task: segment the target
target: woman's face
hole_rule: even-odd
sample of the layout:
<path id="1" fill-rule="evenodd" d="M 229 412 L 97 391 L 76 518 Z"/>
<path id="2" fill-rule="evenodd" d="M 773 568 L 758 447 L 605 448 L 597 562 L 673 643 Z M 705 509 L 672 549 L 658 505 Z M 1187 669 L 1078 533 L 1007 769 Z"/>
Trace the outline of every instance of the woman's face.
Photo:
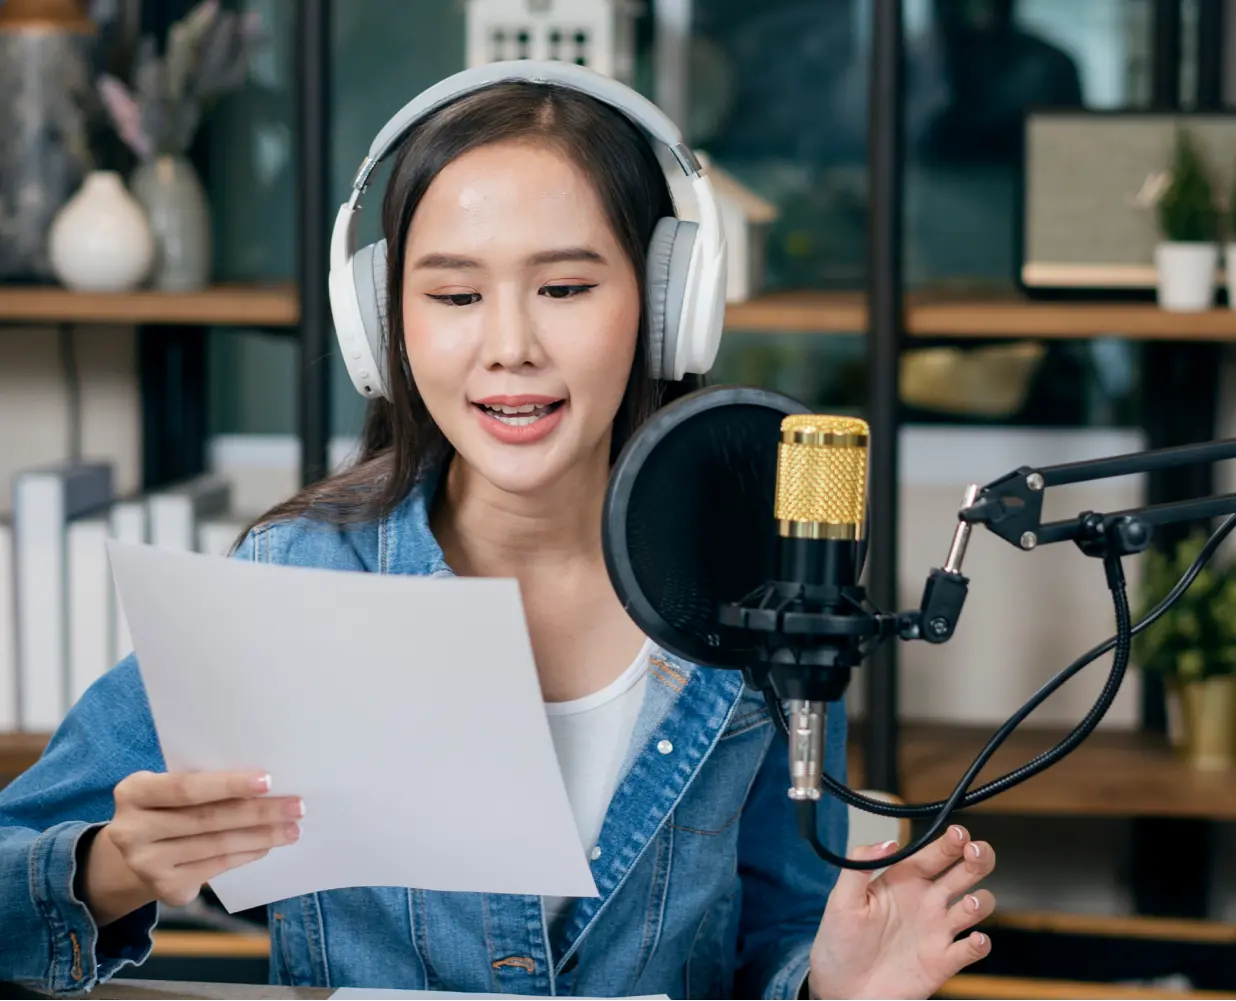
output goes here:
<path id="1" fill-rule="evenodd" d="M 531 494 L 550 486 L 579 463 L 608 460 L 611 426 L 625 391 L 636 348 L 641 302 L 635 271 L 612 232 L 598 198 L 586 176 L 564 156 L 544 144 L 502 143 L 475 149 L 447 165 L 430 185 L 412 217 L 405 256 L 402 306 L 406 346 L 413 377 L 430 414 L 463 460 L 500 490 Z"/>

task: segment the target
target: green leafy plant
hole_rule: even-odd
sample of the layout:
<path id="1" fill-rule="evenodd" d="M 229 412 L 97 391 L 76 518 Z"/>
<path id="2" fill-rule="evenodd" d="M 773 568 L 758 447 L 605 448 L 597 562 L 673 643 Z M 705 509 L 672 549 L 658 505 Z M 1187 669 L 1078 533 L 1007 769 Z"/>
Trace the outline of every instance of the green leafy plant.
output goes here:
<path id="1" fill-rule="evenodd" d="M 1218 566 L 1208 563 L 1177 602 L 1153 624 L 1134 639 L 1133 658 L 1140 667 L 1183 682 L 1236 674 L 1236 576 L 1230 566 Z M 1209 535 L 1199 531 L 1184 539 L 1170 555 L 1154 550 L 1146 554 L 1140 591 L 1141 605 L 1135 616 L 1135 622 L 1143 617 L 1166 596 L 1195 560 Z"/>
<path id="2" fill-rule="evenodd" d="M 1156 205 L 1160 229 L 1165 239 L 1180 242 L 1211 242 L 1217 239 L 1219 219 L 1210 173 L 1198 145 L 1188 130 L 1182 128 L 1177 130 L 1173 161 L 1166 178 L 1166 183 L 1157 199 Z"/>

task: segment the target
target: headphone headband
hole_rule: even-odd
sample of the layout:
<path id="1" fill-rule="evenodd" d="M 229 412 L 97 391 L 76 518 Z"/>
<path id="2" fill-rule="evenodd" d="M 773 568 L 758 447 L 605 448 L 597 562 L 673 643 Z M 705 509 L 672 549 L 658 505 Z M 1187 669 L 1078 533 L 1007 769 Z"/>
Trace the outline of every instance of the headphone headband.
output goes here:
<path id="1" fill-rule="evenodd" d="M 610 78 L 571 63 L 552 61 L 508 60 L 465 69 L 435 84 L 407 103 L 390 119 L 375 138 L 353 181 L 354 196 L 363 191 L 374 168 L 396 147 L 415 124 L 435 110 L 462 96 L 498 83 L 510 81 L 560 85 L 589 95 L 619 111 L 668 149 L 689 179 L 702 173 L 701 165 L 675 125 L 656 105 L 632 89 Z"/>
<path id="2" fill-rule="evenodd" d="M 387 363 L 387 249 L 385 239 L 358 249 L 356 243 L 361 200 L 374 168 L 398 146 L 416 123 L 461 96 L 507 81 L 554 85 L 590 96 L 624 115 L 650 142 L 669 188 L 675 214 L 658 220 L 649 242 L 646 273 L 650 373 L 656 378 L 681 379 L 687 372 L 706 373 L 717 354 L 725 307 L 726 243 L 719 208 L 708 176 L 676 126 L 656 105 L 627 86 L 583 66 L 557 61 L 509 60 L 466 69 L 439 82 L 403 106 L 375 137 L 355 176 L 348 199 L 340 206 L 330 241 L 329 295 L 340 350 L 355 388 L 366 397 L 391 397 Z"/>

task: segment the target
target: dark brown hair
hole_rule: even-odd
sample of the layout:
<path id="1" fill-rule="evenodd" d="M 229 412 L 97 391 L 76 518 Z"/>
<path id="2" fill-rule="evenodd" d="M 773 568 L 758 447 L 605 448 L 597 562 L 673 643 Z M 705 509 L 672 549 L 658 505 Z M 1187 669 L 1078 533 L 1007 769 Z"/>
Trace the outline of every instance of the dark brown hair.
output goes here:
<path id="1" fill-rule="evenodd" d="M 411 377 L 406 356 L 401 305 L 405 251 L 411 219 L 422 197 L 442 169 L 462 154 L 492 143 L 517 141 L 549 144 L 571 159 L 593 183 L 613 232 L 634 267 L 643 301 L 647 248 L 657 219 L 674 213 L 668 186 L 652 146 L 636 126 L 618 111 L 582 93 L 553 85 L 510 82 L 497 84 L 458 99 L 413 127 L 398 150 L 382 204 L 382 229 L 388 244 L 386 316 L 389 320 L 386 357 L 393 400 L 378 399 L 369 407 L 357 459 L 347 470 L 310 487 L 265 514 L 255 525 L 303 516 L 337 524 L 369 520 L 389 514 L 431 467 L 450 458 L 453 450 L 430 415 Z M 647 373 L 649 343 L 647 311 L 642 309 L 634 362 L 613 429 L 611 461 L 635 431 L 660 406 L 702 384 L 695 376 L 676 382 L 653 380 Z"/>

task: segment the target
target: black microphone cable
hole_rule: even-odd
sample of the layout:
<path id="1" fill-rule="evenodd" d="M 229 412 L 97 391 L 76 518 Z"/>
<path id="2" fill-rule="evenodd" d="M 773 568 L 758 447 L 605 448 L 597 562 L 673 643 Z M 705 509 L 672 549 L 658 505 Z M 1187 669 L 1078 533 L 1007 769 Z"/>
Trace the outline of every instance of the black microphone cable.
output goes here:
<path id="1" fill-rule="evenodd" d="M 918 852 L 938 836 L 955 810 L 978 804 L 1026 780 L 1063 759 L 1085 740 L 1106 714 L 1118 692 L 1127 669 L 1132 637 L 1150 626 L 1181 597 L 1210 558 L 1236 526 L 1236 515 L 1229 515 L 1210 537 L 1194 561 L 1170 592 L 1138 624 L 1132 626 L 1125 579 L 1120 557 L 1104 557 L 1105 574 L 1115 607 L 1116 634 L 1083 655 L 1049 681 L 996 731 L 947 799 L 927 804 L 893 804 L 860 795 L 824 772 L 821 780 L 828 791 L 846 804 L 877 815 L 909 819 L 936 818 L 925 833 L 909 845 L 882 859 L 859 861 L 834 854 L 819 841 L 816 823 L 815 801 L 798 802 L 799 833 L 822 859 L 839 867 L 858 870 L 882 869 Z M 1045 700 L 1082 669 L 1113 648 L 1116 654 L 1104 688 L 1082 721 L 1060 742 L 1019 768 L 968 792 L 970 786 L 1001 744 Z M 772 692 L 765 689 L 764 696 L 779 730 L 788 737 L 788 725 L 782 708 Z"/>

